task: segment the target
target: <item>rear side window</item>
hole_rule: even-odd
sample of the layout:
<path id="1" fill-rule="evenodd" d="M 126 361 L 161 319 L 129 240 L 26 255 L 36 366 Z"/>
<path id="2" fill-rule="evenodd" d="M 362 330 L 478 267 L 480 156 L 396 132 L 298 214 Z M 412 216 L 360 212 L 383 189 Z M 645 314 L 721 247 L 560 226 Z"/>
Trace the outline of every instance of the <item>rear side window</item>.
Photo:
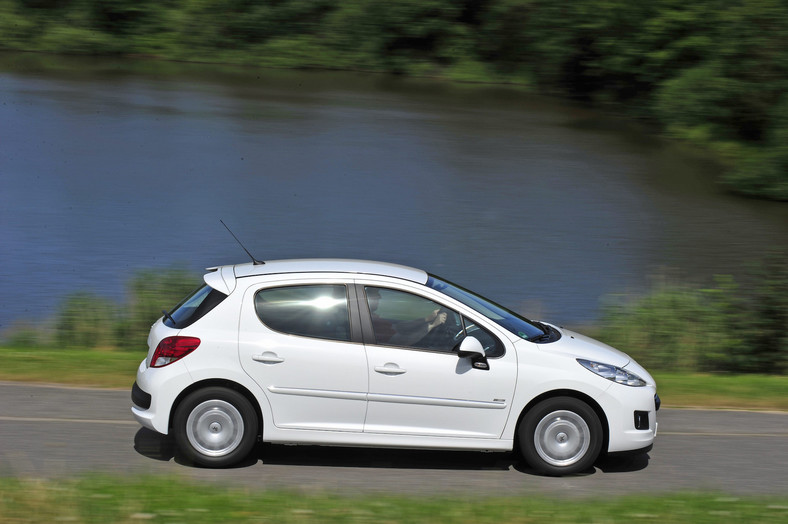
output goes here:
<path id="1" fill-rule="evenodd" d="M 264 289 L 257 292 L 255 296 L 255 310 L 260 320 L 270 328 L 283 333 L 339 341 L 350 341 L 350 326 L 347 287 L 343 285 L 302 285 Z"/>
<path id="2" fill-rule="evenodd" d="M 204 284 L 187 297 L 170 312 L 165 315 L 164 324 L 170 327 L 177 328 L 184 328 L 192 324 L 204 316 L 228 296 Z"/>

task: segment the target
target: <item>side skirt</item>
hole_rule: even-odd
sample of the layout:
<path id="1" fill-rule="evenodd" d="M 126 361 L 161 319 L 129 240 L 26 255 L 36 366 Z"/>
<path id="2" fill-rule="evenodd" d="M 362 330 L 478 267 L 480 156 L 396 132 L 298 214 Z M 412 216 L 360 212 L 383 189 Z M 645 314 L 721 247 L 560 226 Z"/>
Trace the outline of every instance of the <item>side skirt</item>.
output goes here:
<path id="1" fill-rule="evenodd" d="M 264 428 L 263 441 L 278 444 L 295 444 L 334 446 L 367 447 L 413 449 L 433 449 L 501 452 L 512 451 L 514 445 L 513 440 L 423 436 L 327 431 L 301 430 L 285 430 L 274 428 Z"/>

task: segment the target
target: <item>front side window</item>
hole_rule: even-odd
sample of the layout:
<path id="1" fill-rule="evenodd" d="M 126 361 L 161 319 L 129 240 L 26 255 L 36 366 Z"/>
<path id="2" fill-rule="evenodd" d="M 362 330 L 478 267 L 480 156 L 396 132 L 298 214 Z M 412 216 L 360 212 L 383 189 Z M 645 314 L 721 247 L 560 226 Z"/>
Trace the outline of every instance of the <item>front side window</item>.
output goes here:
<path id="1" fill-rule="evenodd" d="M 481 344 L 487 357 L 490 358 L 500 357 L 504 354 L 505 350 L 504 346 L 497 337 L 493 335 L 486 329 L 480 326 L 463 315 L 463 321 L 465 329 L 464 336 L 471 336 L 476 338 Z"/>
<path id="2" fill-rule="evenodd" d="M 367 286 L 365 292 L 371 316 L 376 344 L 451 352 L 462 338 L 464 332 L 461 315 L 429 299 L 401 291 Z"/>
<path id="3" fill-rule="evenodd" d="M 325 284 L 327 285 L 301 285 L 264 289 L 257 292 L 255 296 L 255 310 L 259 319 L 270 328 L 283 333 L 339 341 L 350 341 L 350 326 L 347 289 L 344 285 Z"/>

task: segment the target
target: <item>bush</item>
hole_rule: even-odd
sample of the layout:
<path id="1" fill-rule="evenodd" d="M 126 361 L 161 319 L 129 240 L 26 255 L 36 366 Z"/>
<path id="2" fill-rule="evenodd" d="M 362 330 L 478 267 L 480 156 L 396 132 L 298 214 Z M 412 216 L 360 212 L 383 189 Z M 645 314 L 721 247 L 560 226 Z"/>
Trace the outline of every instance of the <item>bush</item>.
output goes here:
<path id="1" fill-rule="evenodd" d="M 735 286 L 728 278 L 719 282 L 717 287 L 703 290 L 675 284 L 661 284 L 648 295 L 629 302 L 608 305 L 604 309 L 600 339 L 626 352 L 648 369 L 670 371 L 713 371 L 727 368 L 727 359 L 741 344 L 741 336 L 727 324 L 730 298 L 735 295 Z"/>
<path id="2" fill-rule="evenodd" d="M 699 126 L 710 128 L 710 135 L 717 139 L 724 138 L 724 134 L 730 131 L 729 123 L 733 116 L 731 101 L 736 94 L 737 86 L 734 81 L 723 76 L 720 71 L 720 64 L 714 62 L 685 70 L 679 75 L 664 82 L 656 94 L 655 112 L 666 126 L 682 129 L 689 129 Z"/>
<path id="3" fill-rule="evenodd" d="M 200 284 L 200 278 L 184 268 L 170 267 L 171 268 L 142 270 L 135 273 L 126 286 L 126 300 L 123 305 L 91 292 L 79 292 L 67 296 L 59 306 L 53 322 L 48 321 L 41 324 L 26 322 L 15 323 L 3 333 L 3 343 L 16 347 L 52 347 L 94 349 L 144 349 L 151 325 L 162 316 L 162 309 L 170 310 Z"/>
<path id="4" fill-rule="evenodd" d="M 47 347 L 53 346 L 53 333 L 52 326 L 46 326 L 38 325 L 29 320 L 20 320 L 14 322 L 3 334 L 2 340 L 4 345 L 16 348 L 24 348 Z"/>
<path id="5" fill-rule="evenodd" d="M 770 254 L 757 268 L 755 282 L 748 298 L 748 309 L 751 313 L 745 331 L 748 351 L 736 364 L 737 369 L 748 372 L 763 373 L 788 373 L 788 254 Z"/>
<path id="6" fill-rule="evenodd" d="M 724 371 L 779 374 L 788 371 L 788 255 L 772 253 L 754 269 L 746 287 L 739 287 L 731 276 L 717 277 L 714 286 L 707 288 L 661 283 L 645 296 L 635 298 L 619 297 L 617 302 L 610 302 L 604 307 L 599 336 L 601 340 L 628 353 L 648 369 L 673 372 Z"/>
<path id="7" fill-rule="evenodd" d="M 115 345 L 114 331 L 118 321 L 118 307 L 112 301 L 92 293 L 82 292 L 69 296 L 61 305 L 57 314 L 55 333 L 55 341 L 58 346 L 66 348 L 109 348 Z"/>
<path id="8" fill-rule="evenodd" d="M 121 320 L 116 324 L 117 342 L 117 347 L 121 349 L 138 349 L 144 346 L 152 324 L 162 316 L 162 309 L 170 310 L 191 292 L 200 284 L 200 279 L 186 269 L 173 266 L 165 269 L 150 269 L 137 271 L 128 283 L 126 292 L 127 298 Z"/>

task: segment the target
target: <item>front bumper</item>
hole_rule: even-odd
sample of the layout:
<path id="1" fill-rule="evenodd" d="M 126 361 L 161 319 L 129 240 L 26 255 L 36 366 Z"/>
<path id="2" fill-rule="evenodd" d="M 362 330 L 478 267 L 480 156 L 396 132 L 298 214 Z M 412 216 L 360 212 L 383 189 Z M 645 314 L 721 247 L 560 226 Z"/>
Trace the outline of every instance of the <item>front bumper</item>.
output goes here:
<path id="1" fill-rule="evenodd" d="M 628 386 L 613 384 L 605 396 L 601 403 L 608 420 L 609 434 L 608 453 L 629 452 L 636 452 L 652 445 L 657 432 L 657 411 L 659 404 L 659 398 L 656 394 L 656 388 L 652 386 L 634 388 Z"/>

